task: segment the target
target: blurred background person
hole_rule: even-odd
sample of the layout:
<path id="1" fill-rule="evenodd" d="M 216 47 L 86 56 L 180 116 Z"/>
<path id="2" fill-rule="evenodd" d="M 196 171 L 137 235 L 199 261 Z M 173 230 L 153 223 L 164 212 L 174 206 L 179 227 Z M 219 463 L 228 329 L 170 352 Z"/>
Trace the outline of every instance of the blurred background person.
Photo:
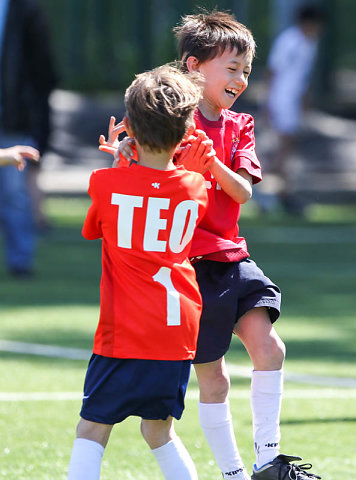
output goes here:
<path id="1" fill-rule="evenodd" d="M 50 53 L 47 24 L 42 10 L 35 0 L 0 0 L 0 149 L 19 144 L 32 146 L 39 149 L 42 154 L 46 148 L 50 129 L 49 124 L 49 110 L 48 97 L 55 84 L 56 79 Z M 9 166 L 0 169 L 0 217 L 5 240 L 5 261 L 9 274 L 18 278 L 26 278 L 32 275 L 35 249 L 35 212 L 38 212 L 39 204 L 31 201 L 32 197 L 39 201 L 37 181 L 38 164 L 31 164 L 29 168 L 20 171 Z"/>
<path id="2" fill-rule="evenodd" d="M 302 121 L 303 110 L 306 105 L 310 83 L 311 73 L 317 56 L 318 42 L 322 31 L 323 21 L 323 12 L 317 7 L 309 4 L 300 8 L 297 13 L 296 23 L 282 31 L 273 41 L 268 58 L 267 65 L 268 88 L 266 102 L 266 108 L 270 125 L 277 135 L 277 146 L 271 157 L 269 169 L 270 173 L 274 173 L 280 180 L 278 199 L 283 208 L 289 213 L 297 215 L 303 214 L 304 202 L 294 196 L 293 179 L 293 169 L 290 161 L 292 155 L 295 151 Z"/>
<path id="3" fill-rule="evenodd" d="M 26 165 L 26 158 L 30 159 L 33 161 L 39 161 L 39 151 L 31 147 L 18 145 L 13 147 L 2 149 L 0 149 L 0 167 L 8 166 L 10 165 L 14 166 L 19 170 L 23 170 Z"/>

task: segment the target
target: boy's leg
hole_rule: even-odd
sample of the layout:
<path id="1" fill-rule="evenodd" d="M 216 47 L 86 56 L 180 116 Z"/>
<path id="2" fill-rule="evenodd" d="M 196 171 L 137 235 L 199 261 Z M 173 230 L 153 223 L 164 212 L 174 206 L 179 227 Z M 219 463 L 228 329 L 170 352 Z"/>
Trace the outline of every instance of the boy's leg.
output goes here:
<path id="1" fill-rule="evenodd" d="M 279 455 L 281 401 L 283 388 L 283 376 L 282 369 L 285 356 L 285 346 L 273 327 L 266 307 L 251 309 L 238 320 L 234 331 L 240 338 L 249 354 L 254 367 L 251 385 L 251 404 L 253 419 L 254 439 L 257 469 Z"/>
<path id="2" fill-rule="evenodd" d="M 101 424 L 81 419 L 77 428 L 77 436 L 74 442 L 68 472 L 68 480 L 99 480 L 102 457 L 113 425 Z"/>
<path id="3" fill-rule="evenodd" d="M 199 385 L 200 391 L 199 416 L 202 429 L 218 465 L 222 472 L 224 478 L 243 480 L 249 479 L 245 469 L 237 447 L 228 400 L 228 395 L 230 384 L 229 378 L 225 363 L 224 357 L 213 362 L 198 364 L 194 365 Z"/>
<path id="4" fill-rule="evenodd" d="M 172 417 L 168 417 L 167 420 L 148 420 L 142 419 L 141 426 L 141 432 L 157 461 L 165 479 L 168 480 L 197 480 L 198 476 L 195 466 L 188 452 L 174 430 Z"/>

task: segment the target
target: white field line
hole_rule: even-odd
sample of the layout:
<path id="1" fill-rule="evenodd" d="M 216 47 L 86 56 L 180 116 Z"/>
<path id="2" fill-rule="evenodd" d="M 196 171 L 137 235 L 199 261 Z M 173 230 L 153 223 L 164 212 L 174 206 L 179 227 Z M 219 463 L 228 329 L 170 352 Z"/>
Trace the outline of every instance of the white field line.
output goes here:
<path id="1" fill-rule="evenodd" d="M 73 401 L 80 402 L 82 398 L 82 392 L 4 392 L 0 394 L 0 402 L 27 402 L 50 401 Z M 287 388 L 283 395 L 283 400 L 294 399 L 343 399 L 347 400 L 352 399 L 356 399 L 356 389 L 333 389 L 329 388 L 325 389 L 293 389 Z M 230 390 L 229 399 L 250 399 L 250 389 L 239 389 L 235 387 Z M 188 388 L 186 400 L 199 400 L 199 390 L 195 388 Z"/>
<path id="2" fill-rule="evenodd" d="M 20 354 L 42 356 L 56 358 L 61 358 L 75 360 L 89 360 L 92 354 L 91 350 L 72 348 L 32 343 L 12 341 L 0 340 L 0 351 Z"/>
<path id="3" fill-rule="evenodd" d="M 92 352 L 90 350 L 62 347 L 51 345 L 47 345 L 23 342 L 0 340 L 0 351 L 29 355 L 43 356 L 47 357 L 68 359 L 73 360 L 89 360 Z M 356 388 L 356 379 L 349 377 L 340 377 L 322 376 L 306 374 L 298 374 L 285 372 L 285 381 L 296 383 L 316 385 L 327 387 L 342 388 Z M 229 373 L 232 378 L 236 377 L 251 378 L 251 368 L 228 363 L 227 365 Z"/>
<path id="4" fill-rule="evenodd" d="M 341 377 L 321 376 L 309 374 L 301 374 L 286 372 L 284 372 L 284 377 L 285 381 L 289 382 L 307 384 L 323 386 L 328 387 L 351 388 L 356 388 L 356 378 L 346 377 Z M 233 364 L 228 363 L 227 365 L 229 373 L 231 377 L 239 377 L 250 378 L 252 373 L 251 368 L 247 367 L 243 367 Z"/>

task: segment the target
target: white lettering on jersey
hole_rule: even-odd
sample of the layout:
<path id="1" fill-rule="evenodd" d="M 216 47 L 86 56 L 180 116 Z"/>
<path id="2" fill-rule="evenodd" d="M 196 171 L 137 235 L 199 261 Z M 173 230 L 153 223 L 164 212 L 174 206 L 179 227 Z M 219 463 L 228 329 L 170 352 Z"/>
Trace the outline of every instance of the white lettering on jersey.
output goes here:
<path id="1" fill-rule="evenodd" d="M 205 184 L 207 189 L 209 190 L 213 188 L 213 184 L 212 181 L 208 180 L 205 180 Z M 221 190 L 221 186 L 216 182 L 216 190 Z M 215 179 L 214 178 L 212 174 L 209 175 L 211 175 L 211 179 Z"/>
<path id="2" fill-rule="evenodd" d="M 184 200 L 177 205 L 174 211 L 172 225 L 169 234 L 169 246 L 172 252 L 179 253 L 184 250 L 187 244 L 191 241 L 199 214 L 199 204 L 192 200 Z M 170 199 L 166 198 L 148 197 L 145 225 L 143 236 L 143 248 L 145 251 L 158 252 L 165 252 L 167 249 L 167 240 L 159 240 L 159 232 L 167 230 L 167 218 L 161 218 L 161 211 L 170 209 Z M 132 248 L 132 239 L 135 217 L 135 208 L 143 208 L 143 203 L 144 197 L 138 196 L 112 193 L 111 204 L 118 206 L 117 229 L 117 246 L 128 249 Z"/>
<path id="3" fill-rule="evenodd" d="M 113 192 L 111 200 L 111 204 L 118 205 L 119 207 L 118 211 L 117 232 L 117 246 L 125 248 L 132 248 L 132 231 L 134 211 L 135 208 L 141 208 L 143 204 L 143 196 L 137 196 L 114 193 Z"/>
<path id="4" fill-rule="evenodd" d="M 171 269 L 167 267 L 161 267 L 159 271 L 152 277 L 154 281 L 158 282 L 165 287 L 167 295 L 167 326 L 178 326 L 181 324 L 180 307 L 180 301 L 179 292 L 175 289 L 171 279 Z"/>
<path id="5" fill-rule="evenodd" d="M 192 238 L 198 216 L 198 206 L 197 202 L 190 200 L 186 200 L 178 204 L 175 210 L 174 215 L 171 232 L 169 239 L 169 245 L 172 252 L 176 253 L 180 253 L 186 246 Z M 187 218 L 187 217 L 190 212 L 189 220 L 184 236 L 183 234 Z"/>
<path id="6" fill-rule="evenodd" d="M 170 199 L 164 198 L 149 197 L 148 202 L 146 219 L 146 223 L 144 235 L 143 247 L 145 251 L 153 251 L 162 252 L 166 251 L 166 242 L 158 239 L 158 235 L 160 230 L 165 230 L 167 225 L 167 219 L 160 218 L 160 210 L 168 210 L 170 202 Z"/>

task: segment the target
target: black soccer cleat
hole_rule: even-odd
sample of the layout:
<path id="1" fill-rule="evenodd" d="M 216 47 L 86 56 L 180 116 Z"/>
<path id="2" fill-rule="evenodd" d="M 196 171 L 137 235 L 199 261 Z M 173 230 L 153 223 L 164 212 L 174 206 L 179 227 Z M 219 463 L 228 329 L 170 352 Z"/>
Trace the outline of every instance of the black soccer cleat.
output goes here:
<path id="1" fill-rule="evenodd" d="M 306 472 L 305 470 L 310 470 L 313 466 L 310 464 L 297 465 L 289 462 L 303 459 L 301 457 L 279 454 L 274 460 L 257 470 L 254 469 L 251 480 L 300 480 L 321 479 L 321 477 L 311 473 Z"/>

